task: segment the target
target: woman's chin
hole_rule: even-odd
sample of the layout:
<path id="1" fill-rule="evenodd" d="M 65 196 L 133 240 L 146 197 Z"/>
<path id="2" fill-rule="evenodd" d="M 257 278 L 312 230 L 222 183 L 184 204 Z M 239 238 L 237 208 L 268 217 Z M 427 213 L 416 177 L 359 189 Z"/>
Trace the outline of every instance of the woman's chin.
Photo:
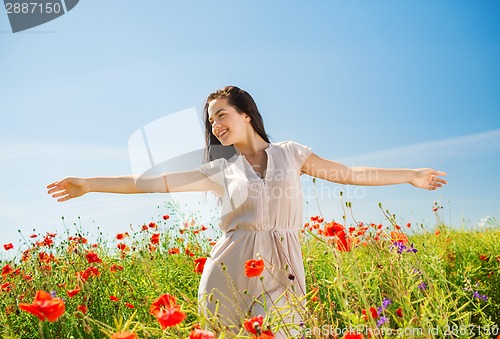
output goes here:
<path id="1" fill-rule="evenodd" d="M 223 140 L 219 140 L 222 146 L 230 146 L 233 144 L 231 143 L 226 142 L 228 141 Z"/>

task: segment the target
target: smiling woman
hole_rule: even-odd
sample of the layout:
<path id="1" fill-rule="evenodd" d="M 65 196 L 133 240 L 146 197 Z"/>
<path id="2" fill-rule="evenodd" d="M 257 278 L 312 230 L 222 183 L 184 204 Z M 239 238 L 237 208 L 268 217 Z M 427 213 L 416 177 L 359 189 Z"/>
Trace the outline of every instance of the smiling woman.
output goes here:
<path id="1" fill-rule="evenodd" d="M 50 184 L 48 193 L 62 202 L 89 192 L 139 193 L 156 192 L 210 191 L 220 198 L 221 208 L 219 227 L 224 232 L 213 248 L 204 266 L 199 288 L 199 309 L 209 321 L 209 327 L 218 332 L 238 333 L 249 316 L 265 315 L 279 326 L 275 329 L 277 338 L 290 338 L 301 334 L 299 325 L 307 314 L 304 303 L 306 291 L 304 268 L 298 234 L 301 227 L 303 202 L 300 175 L 305 174 L 326 180 L 343 184 L 366 185 L 384 185 L 408 183 L 429 190 L 434 190 L 447 183 L 440 176 L 446 173 L 430 169 L 385 169 L 365 167 L 351 167 L 319 157 L 308 147 L 292 141 L 271 143 L 265 131 L 262 117 L 252 97 L 245 91 L 234 86 L 227 86 L 209 95 L 204 106 L 204 114 L 206 133 L 205 163 L 193 171 L 166 173 L 153 178 L 145 178 L 134 181 L 133 176 L 88 178 L 69 178 Z M 260 267 L 245 275 L 245 269 L 258 263 Z"/>

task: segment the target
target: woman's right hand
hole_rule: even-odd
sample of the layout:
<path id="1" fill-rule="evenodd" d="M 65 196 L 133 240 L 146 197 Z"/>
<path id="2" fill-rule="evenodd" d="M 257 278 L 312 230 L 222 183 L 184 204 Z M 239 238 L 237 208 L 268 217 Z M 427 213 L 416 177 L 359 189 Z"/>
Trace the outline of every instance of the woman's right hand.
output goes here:
<path id="1" fill-rule="evenodd" d="M 89 189 L 87 180 L 83 178 L 69 177 L 59 181 L 53 182 L 47 186 L 48 194 L 51 194 L 53 198 L 58 198 L 57 201 L 61 202 L 84 195 L 84 194 L 89 192 Z"/>

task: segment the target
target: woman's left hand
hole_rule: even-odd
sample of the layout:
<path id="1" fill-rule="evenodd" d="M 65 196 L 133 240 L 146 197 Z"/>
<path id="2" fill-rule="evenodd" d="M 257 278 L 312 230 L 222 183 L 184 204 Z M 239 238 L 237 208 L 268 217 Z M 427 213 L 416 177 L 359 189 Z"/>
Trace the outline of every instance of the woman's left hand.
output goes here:
<path id="1" fill-rule="evenodd" d="M 423 168 L 414 170 L 414 175 L 411 179 L 410 182 L 413 186 L 425 189 L 431 190 L 435 190 L 444 185 L 447 184 L 447 181 L 439 177 L 442 176 L 446 176 L 446 172 L 443 172 L 432 169 L 426 168 Z"/>

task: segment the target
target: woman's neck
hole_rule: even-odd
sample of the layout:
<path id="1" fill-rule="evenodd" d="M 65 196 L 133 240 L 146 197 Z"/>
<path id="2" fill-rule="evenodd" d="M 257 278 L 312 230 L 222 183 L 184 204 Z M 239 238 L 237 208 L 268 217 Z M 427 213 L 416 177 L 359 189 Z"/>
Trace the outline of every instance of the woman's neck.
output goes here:
<path id="1" fill-rule="evenodd" d="M 264 140 L 261 136 L 255 133 L 255 135 L 248 139 L 243 143 L 234 144 L 237 154 L 245 155 L 246 156 L 253 157 L 259 154 L 265 150 L 270 144 Z"/>

